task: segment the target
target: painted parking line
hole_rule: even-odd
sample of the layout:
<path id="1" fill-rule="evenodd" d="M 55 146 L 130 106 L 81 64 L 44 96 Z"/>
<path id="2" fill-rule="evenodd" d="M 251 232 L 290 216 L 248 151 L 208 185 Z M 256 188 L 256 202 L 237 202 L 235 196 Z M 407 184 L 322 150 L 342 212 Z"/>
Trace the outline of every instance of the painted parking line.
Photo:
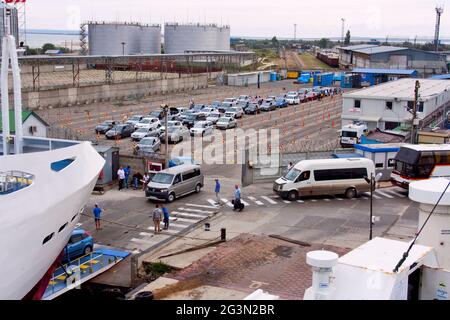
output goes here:
<path id="1" fill-rule="evenodd" d="M 258 205 L 263 206 L 264 204 L 264 203 L 258 200 L 254 197 L 249 197 L 251 196 L 247 197 L 252 201 L 256 203 Z"/>
<path id="2" fill-rule="evenodd" d="M 271 204 L 278 204 L 277 202 L 273 200 L 266 196 L 261 196 L 261 198 L 265 200 Z"/>
<path id="3" fill-rule="evenodd" d="M 394 197 L 380 190 L 375 190 L 375 192 L 390 199 L 393 199 Z"/>

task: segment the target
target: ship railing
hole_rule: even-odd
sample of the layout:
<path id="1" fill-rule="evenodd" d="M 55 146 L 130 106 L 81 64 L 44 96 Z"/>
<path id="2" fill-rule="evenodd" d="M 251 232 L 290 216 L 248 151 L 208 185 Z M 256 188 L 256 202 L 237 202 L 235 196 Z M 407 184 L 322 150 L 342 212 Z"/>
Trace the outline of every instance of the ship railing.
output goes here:
<path id="1" fill-rule="evenodd" d="M 29 186 L 33 183 L 34 179 L 33 175 L 25 172 L 19 171 L 8 171 L 6 172 L 0 172 L 0 195 L 8 194 L 25 188 Z"/>
<path id="2" fill-rule="evenodd" d="M 95 252 L 80 257 L 65 264 L 52 274 L 47 290 L 51 289 L 50 292 L 46 292 L 46 295 L 50 295 L 55 293 L 70 285 L 68 282 L 69 277 L 75 276 L 72 280 L 75 280 L 74 285 L 76 286 L 81 284 L 84 277 L 90 275 L 112 263 L 117 261 L 117 257 L 113 256 L 109 256 L 102 253 L 95 253 Z"/>

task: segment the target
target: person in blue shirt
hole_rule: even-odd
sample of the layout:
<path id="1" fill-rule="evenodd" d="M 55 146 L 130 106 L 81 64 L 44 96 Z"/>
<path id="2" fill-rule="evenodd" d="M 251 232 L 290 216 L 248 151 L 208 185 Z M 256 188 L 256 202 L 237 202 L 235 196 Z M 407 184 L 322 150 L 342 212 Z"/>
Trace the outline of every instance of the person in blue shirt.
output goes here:
<path id="1" fill-rule="evenodd" d="M 238 185 L 235 186 L 234 201 L 234 210 L 240 209 L 238 210 L 241 211 L 243 210 L 243 207 L 241 201 L 241 190 Z"/>
<path id="2" fill-rule="evenodd" d="M 99 204 L 95 204 L 93 211 L 94 216 L 95 220 L 96 230 L 102 230 L 101 225 L 101 217 L 102 209 L 97 205 Z"/>
<path id="3" fill-rule="evenodd" d="M 221 206 L 219 205 L 223 204 L 221 202 L 220 196 L 221 186 L 219 179 L 215 179 L 216 184 L 215 185 L 215 191 L 217 203 L 217 205 Z"/>
<path id="4" fill-rule="evenodd" d="M 129 187 L 129 180 L 131 173 L 131 168 L 132 167 L 128 166 L 124 169 L 125 177 L 125 182 L 124 180 L 125 188 L 128 189 Z"/>
<path id="5" fill-rule="evenodd" d="M 163 230 L 168 230 L 169 228 L 170 216 L 169 209 L 168 211 L 167 207 L 163 206 L 162 208 L 163 214 L 163 218 L 164 226 Z"/>

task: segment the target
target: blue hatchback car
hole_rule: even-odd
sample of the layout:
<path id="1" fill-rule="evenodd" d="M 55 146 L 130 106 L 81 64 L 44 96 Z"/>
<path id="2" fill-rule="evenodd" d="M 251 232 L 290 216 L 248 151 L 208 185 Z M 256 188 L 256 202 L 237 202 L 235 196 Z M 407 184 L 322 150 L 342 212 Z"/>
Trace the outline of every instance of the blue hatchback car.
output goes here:
<path id="1" fill-rule="evenodd" d="M 288 103 L 285 98 L 277 98 L 275 101 L 276 106 L 279 108 L 281 108 L 288 107 Z"/>
<path id="2" fill-rule="evenodd" d="M 81 256 L 87 255 L 92 253 L 94 245 L 94 241 L 92 237 L 85 230 L 81 229 L 75 229 L 72 233 L 71 237 L 67 245 L 64 250 L 64 256 L 63 261 L 70 261 Z"/>

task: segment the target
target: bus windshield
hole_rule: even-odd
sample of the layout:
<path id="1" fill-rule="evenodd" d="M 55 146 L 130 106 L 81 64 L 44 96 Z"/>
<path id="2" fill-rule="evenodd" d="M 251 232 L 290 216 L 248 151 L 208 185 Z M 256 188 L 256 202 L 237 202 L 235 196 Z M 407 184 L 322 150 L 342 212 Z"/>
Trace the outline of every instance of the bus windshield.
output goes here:
<path id="1" fill-rule="evenodd" d="M 411 178 L 430 178 L 434 169 L 435 165 L 449 165 L 450 156 L 450 151 L 419 151 L 408 148 L 401 148 L 395 159 L 395 165 L 394 169 L 395 173 Z"/>
<path id="2" fill-rule="evenodd" d="M 289 181 L 294 181 L 300 176 L 301 172 L 301 171 L 294 168 L 295 169 L 291 169 L 283 178 Z"/>

